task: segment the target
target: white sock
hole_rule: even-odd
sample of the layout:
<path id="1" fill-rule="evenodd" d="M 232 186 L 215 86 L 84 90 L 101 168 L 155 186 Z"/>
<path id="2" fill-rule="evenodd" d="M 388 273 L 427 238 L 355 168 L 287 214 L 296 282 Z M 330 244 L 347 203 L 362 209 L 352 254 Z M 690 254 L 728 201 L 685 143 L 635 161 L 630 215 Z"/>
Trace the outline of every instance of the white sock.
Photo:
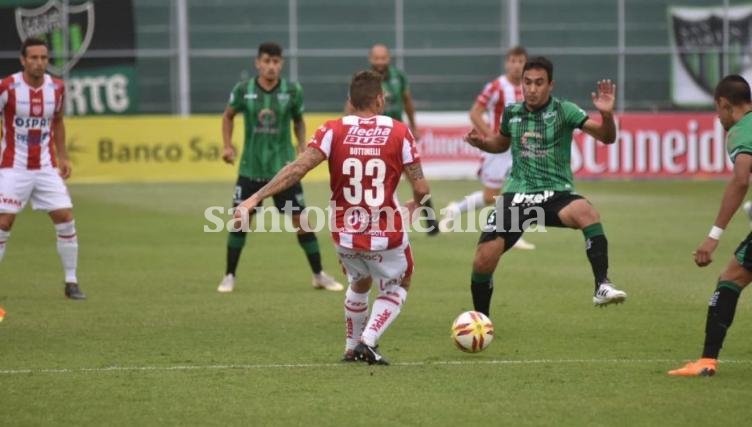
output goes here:
<path id="1" fill-rule="evenodd" d="M 457 207 L 461 213 L 466 212 L 470 210 L 474 210 L 479 207 L 483 207 L 485 204 L 484 202 L 483 191 L 478 191 L 466 196 L 457 205 Z"/>
<path id="2" fill-rule="evenodd" d="M 75 221 L 57 224 L 55 226 L 57 237 L 57 250 L 61 259 L 65 275 L 65 283 L 78 283 L 76 272 L 77 268 L 78 250 L 78 244 L 75 226 Z"/>
<path id="3" fill-rule="evenodd" d="M 348 287 L 345 294 L 344 310 L 345 314 L 346 336 L 346 346 L 345 350 L 353 350 L 360 341 L 361 335 L 365 327 L 368 316 L 368 292 L 364 293 L 357 293 L 353 291 L 351 287 Z"/>
<path id="4" fill-rule="evenodd" d="M 405 301 L 408 292 L 402 287 L 398 286 L 396 291 L 379 295 L 374 302 L 370 318 L 362 335 L 362 341 L 367 345 L 372 347 L 376 345 L 379 339 L 392 323 L 398 316 Z"/>
<path id="5" fill-rule="evenodd" d="M 0 230 L 0 261 L 2 261 L 5 252 L 6 244 L 10 236 L 10 231 L 8 231 Z"/>

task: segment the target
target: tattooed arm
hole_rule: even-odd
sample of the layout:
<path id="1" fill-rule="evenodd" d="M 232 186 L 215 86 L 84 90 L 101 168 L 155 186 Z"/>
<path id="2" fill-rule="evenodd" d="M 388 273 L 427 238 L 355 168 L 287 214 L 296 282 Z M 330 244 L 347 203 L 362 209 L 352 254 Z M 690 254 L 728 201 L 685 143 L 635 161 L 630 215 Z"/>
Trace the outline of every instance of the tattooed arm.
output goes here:
<path id="1" fill-rule="evenodd" d="M 252 210 L 267 197 L 272 196 L 288 188 L 300 180 L 313 168 L 326 159 L 325 155 L 316 148 L 308 147 L 297 159 L 283 168 L 264 186 L 257 192 L 240 204 L 237 208 L 245 208 L 246 212 Z M 242 214 L 241 209 L 237 209 L 234 217 L 240 217 Z"/>
<path id="2" fill-rule="evenodd" d="M 412 187 L 414 202 L 420 205 L 423 205 L 425 197 L 429 195 L 430 191 L 428 183 L 424 176 L 421 164 L 417 162 L 405 166 L 404 169 L 405 175 Z"/>

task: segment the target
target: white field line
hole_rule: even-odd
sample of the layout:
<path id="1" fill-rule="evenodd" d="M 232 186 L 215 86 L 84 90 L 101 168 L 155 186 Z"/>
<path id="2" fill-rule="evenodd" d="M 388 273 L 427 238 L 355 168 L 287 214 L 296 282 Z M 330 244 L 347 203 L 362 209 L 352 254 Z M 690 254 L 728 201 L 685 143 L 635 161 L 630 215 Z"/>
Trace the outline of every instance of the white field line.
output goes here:
<path id="1" fill-rule="evenodd" d="M 175 365 L 153 366 L 116 366 L 92 368 L 70 368 L 0 369 L 0 375 L 39 374 L 107 373 L 112 372 L 163 371 L 192 371 L 215 370 L 251 370 L 325 368 L 352 366 L 354 363 L 340 363 L 301 363 L 279 364 L 239 364 L 217 365 Z M 536 360 L 471 360 L 399 362 L 390 364 L 395 367 L 446 366 L 487 365 L 515 365 L 560 364 L 676 364 L 688 361 L 687 360 L 665 359 L 538 359 Z M 751 364 L 752 360 L 720 360 L 721 363 Z"/>

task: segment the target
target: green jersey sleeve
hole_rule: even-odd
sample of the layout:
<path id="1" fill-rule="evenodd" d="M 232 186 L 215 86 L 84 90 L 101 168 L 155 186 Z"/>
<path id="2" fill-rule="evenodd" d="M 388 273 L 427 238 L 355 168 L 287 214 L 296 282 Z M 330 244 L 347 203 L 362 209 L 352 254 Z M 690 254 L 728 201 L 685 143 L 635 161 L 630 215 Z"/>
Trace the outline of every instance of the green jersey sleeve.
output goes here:
<path id="1" fill-rule="evenodd" d="M 573 128 L 581 129 L 585 122 L 589 117 L 585 111 L 575 104 L 571 102 L 567 101 L 563 101 L 562 106 L 565 116 L 564 120 L 566 124 Z"/>
<path id="2" fill-rule="evenodd" d="M 304 112 L 303 91 L 302 87 L 298 81 L 293 84 L 294 95 L 293 93 L 292 100 L 291 115 L 293 119 L 297 120 L 302 118 Z"/>
<path id="3" fill-rule="evenodd" d="M 235 86 L 231 92 L 228 102 L 228 106 L 232 108 L 237 112 L 244 111 L 246 106 L 245 97 L 247 86 L 247 82 L 238 82 Z"/>
<path id="4" fill-rule="evenodd" d="M 727 148 L 729 157 L 732 162 L 734 162 L 737 156 L 743 153 L 752 154 L 752 134 L 743 131 L 743 129 L 737 127 L 730 130 L 727 135 Z"/>

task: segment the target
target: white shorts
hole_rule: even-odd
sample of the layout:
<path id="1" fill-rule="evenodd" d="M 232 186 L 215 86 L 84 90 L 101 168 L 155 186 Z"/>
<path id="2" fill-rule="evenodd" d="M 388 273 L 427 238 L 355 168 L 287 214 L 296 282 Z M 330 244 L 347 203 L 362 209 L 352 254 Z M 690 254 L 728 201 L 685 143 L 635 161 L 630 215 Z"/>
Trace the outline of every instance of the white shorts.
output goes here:
<path id="1" fill-rule="evenodd" d="M 72 207 L 71 199 L 66 186 L 57 169 L 53 168 L 44 168 L 37 170 L 28 170 L 8 168 L 1 168 L 0 173 L 0 213 L 10 213 L 15 214 L 21 212 L 30 199 L 33 210 L 50 211 Z"/>
<path id="2" fill-rule="evenodd" d="M 511 150 L 507 150 L 506 152 L 497 154 L 483 153 L 482 164 L 478 174 L 481 182 L 484 187 L 495 189 L 500 189 L 503 185 L 504 180 L 506 179 L 511 171 L 512 165 L 512 159 Z"/>
<path id="3" fill-rule="evenodd" d="M 405 242 L 400 247 L 381 251 L 357 251 L 336 245 L 334 246 L 341 264 L 348 278 L 349 284 L 370 276 L 379 287 L 379 292 L 386 292 L 389 287 L 400 285 L 405 277 L 409 277 L 414 270 L 413 257 L 409 243 Z"/>

